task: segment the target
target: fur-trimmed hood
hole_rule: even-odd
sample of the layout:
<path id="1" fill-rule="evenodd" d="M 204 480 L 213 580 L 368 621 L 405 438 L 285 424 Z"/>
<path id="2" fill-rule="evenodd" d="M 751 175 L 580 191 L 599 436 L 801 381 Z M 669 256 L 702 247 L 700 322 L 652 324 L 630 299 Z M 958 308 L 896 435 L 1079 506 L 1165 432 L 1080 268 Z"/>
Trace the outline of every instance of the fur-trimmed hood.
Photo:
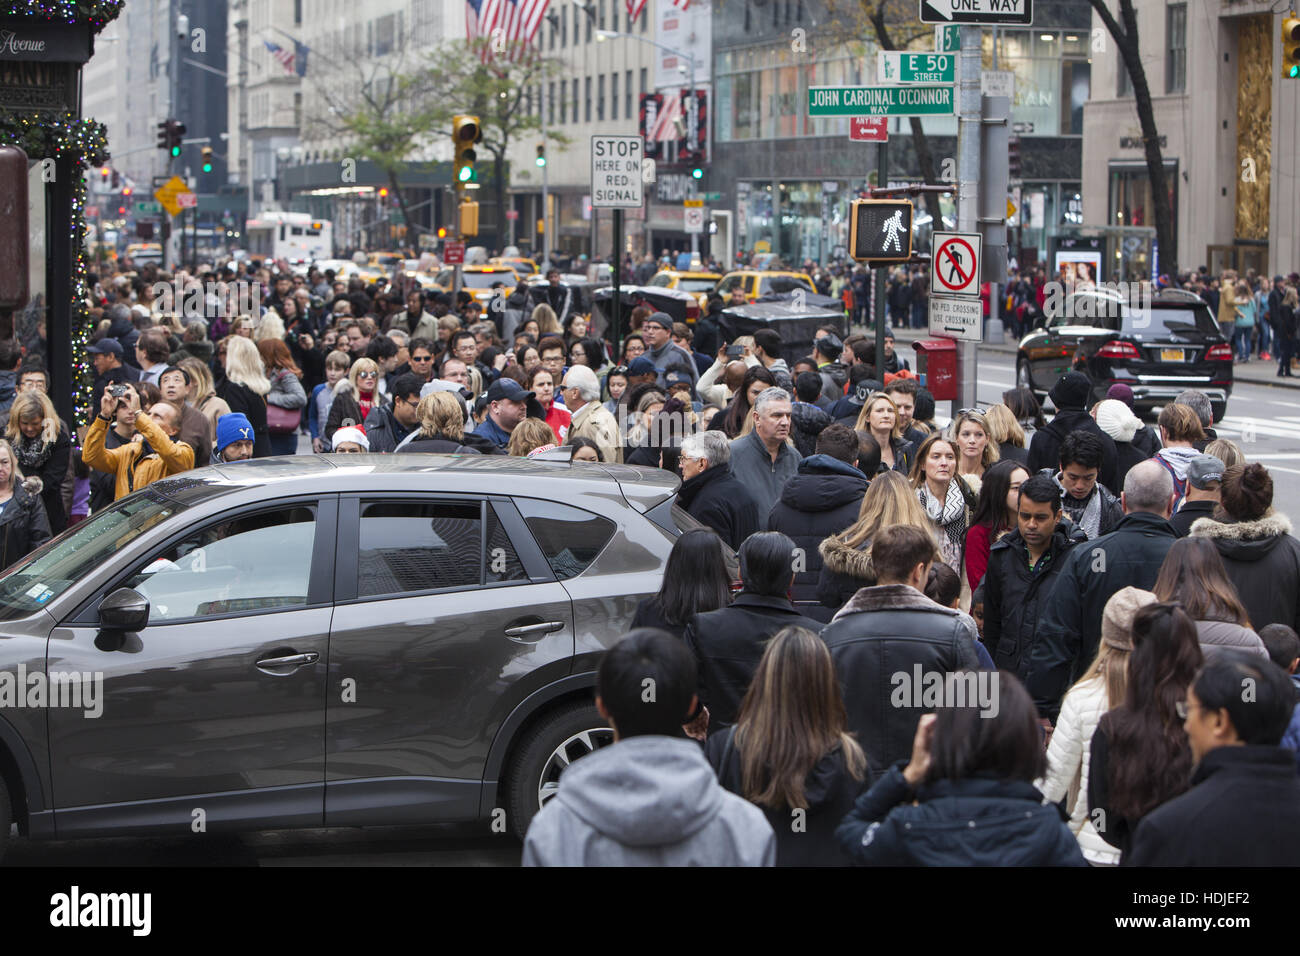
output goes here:
<path id="1" fill-rule="evenodd" d="M 849 547 L 839 535 L 826 538 L 818 548 L 824 566 L 828 571 L 864 582 L 864 586 L 875 585 L 876 577 L 869 544 L 865 549 Z"/>
<path id="2" fill-rule="evenodd" d="M 1270 508 L 1264 516 L 1253 521 L 1233 522 L 1220 522 L 1210 518 L 1200 518 L 1193 523 L 1190 530 L 1192 536 L 1212 539 L 1224 557 L 1241 561 L 1255 561 L 1263 558 L 1270 553 L 1279 542 L 1292 533 L 1292 524 L 1288 517 Z"/>
<path id="3" fill-rule="evenodd" d="M 955 618 L 961 615 L 960 611 L 940 605 L 909 585 L 892 584 L 866 587 L 859 590 L 834 617 L 832 621 L 837 621 L 849 614 L 883 611 L 919 611 L 939 614 Z"/>

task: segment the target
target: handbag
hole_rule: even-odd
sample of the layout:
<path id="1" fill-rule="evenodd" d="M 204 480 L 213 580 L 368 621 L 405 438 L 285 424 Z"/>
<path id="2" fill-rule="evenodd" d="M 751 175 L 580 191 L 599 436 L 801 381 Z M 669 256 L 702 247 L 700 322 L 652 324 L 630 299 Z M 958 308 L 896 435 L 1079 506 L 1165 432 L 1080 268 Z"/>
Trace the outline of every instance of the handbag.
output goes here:
<path id="1" fill-rule="evenodd" d="M 267 423 L 269 432 L 273 434 L 292 434 L 297 431 L 301 418 L 301 409 L 289 409 L 267 403 Z"/>

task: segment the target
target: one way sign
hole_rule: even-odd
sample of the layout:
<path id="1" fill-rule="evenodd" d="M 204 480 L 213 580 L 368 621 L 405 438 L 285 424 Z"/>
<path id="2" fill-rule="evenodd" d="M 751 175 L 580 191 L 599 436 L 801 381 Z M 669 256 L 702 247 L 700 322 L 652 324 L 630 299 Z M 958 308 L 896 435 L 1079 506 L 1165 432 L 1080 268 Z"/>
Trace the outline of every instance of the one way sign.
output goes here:
<path id="1" fill-rule="evenodd" d="M 1032 24 L 1032 0 L 920 0 L 920 21 L 927 23 L 948 23 L 993 24 L 1011 23 L 1027 25 Z"/>

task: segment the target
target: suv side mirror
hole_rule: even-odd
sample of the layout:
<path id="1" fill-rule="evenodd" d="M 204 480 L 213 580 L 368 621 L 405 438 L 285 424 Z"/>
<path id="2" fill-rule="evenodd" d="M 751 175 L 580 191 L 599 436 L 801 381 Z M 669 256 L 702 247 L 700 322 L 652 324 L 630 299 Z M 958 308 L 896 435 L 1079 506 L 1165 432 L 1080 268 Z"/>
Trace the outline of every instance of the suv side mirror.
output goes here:
<path id="1" fill-rule="evenodd" d="M 143 630 L 148 624 L 150 608 L 148 600 L 137 591 L 124 587 L 116 590 L 107 596 L 99 606 L 99 621 L 101 628 L 131 632 Z"/>

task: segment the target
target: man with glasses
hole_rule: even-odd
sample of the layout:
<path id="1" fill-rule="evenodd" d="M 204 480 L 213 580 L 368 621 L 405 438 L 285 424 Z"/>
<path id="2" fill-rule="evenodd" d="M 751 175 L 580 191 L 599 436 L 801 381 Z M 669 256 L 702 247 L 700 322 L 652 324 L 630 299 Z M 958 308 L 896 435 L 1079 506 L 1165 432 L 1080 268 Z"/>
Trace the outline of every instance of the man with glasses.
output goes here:
<path id="1" fill-rule="evenodd" d="M 369 450 L 373 453 L 393 452 L 399 443 L 418 426 L 417 408 L 424 383 L 416 374 L 405 374 L 397 378 L 393 385 L 391 405 L 379 405 L 373 408 L 365 421 L 365 429 L 369 442 Z"/>

